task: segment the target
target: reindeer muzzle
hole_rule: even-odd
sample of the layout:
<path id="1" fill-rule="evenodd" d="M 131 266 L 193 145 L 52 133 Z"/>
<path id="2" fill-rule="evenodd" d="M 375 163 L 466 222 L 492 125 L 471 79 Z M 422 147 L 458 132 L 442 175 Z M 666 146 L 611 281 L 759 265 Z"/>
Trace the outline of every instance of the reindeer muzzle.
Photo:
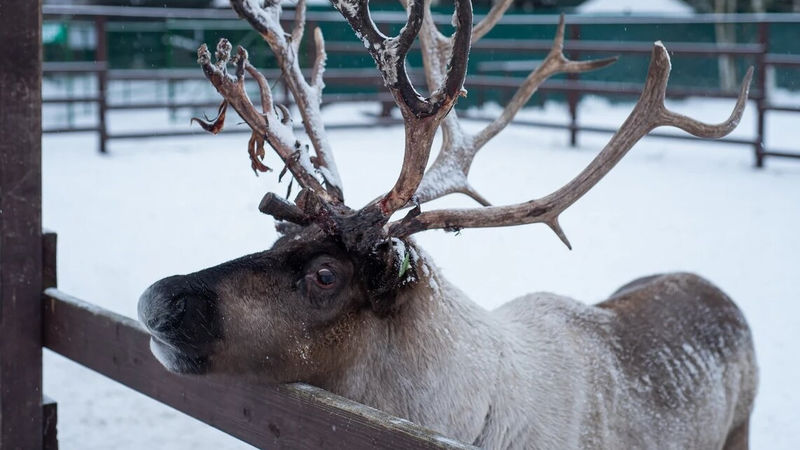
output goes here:
<path id="1" fill-rule="evenodd" d="M 169 370 L 174 372 L 195 374 L 204 373 L 210 353 L 212 344 L 221 338 L 216 294 L 194 275 L 168 277 L 153 284 L 141 295 L 138 305 L 139 319 L 151 334 L 151 349 L 158 360 Z"/>

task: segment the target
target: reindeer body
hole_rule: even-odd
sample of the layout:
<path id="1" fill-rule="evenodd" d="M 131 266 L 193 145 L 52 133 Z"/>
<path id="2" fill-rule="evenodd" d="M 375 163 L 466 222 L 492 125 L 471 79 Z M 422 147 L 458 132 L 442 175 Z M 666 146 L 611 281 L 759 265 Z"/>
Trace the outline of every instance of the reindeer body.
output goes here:
<path id="1" fill-rule="evenodd" d="M 500 0 L 474 28 L 470 0 L 454 0 L 453 36 L 440 34 L 426 1 L 403 1 L 409 17 L 397 36 L 385 36 L 371 20 L 367 0 L 332 0 L 371 54 L 404 119 L 405 141 L 403 164 L 394 186 L 384 195 L 357 210 L 347 206 L 333 156 L 319 114 L 325 62 L 324 41 L 318 28 L 314 34 L 316 50 L 310 82 L 305 79 L 297 58 L 305 25 L 305 1 L 299 1 L 291 35 L 282 28 L 280 2 L 232 0 L 232 7 L 269 43 L 299 109 L 315 155 L 292 128 L 290 110 L 274 103 L 269 82 L 249 61 L 247 50 L 220 39 L 214 61 L 205 43 L 198 51 L 198 62 L 223 99 L 217 119 L 197 122 L 213 134 L 222 129 L 229 104 L 253 131 L 248 147 L 252 170 L 264 172 L 265 143 L 278 153 L 289 173 L 301 188 L 293 203 L 268 192 L 258 209 L 280 221 L 281 238 L 270 249 L 192 274 L 166 278 L 152 285 L 140 298 L 139 317 L 152 334 L 151 347 L 157 358 L 171 371 L 190 374 L 223 373 L 267 383 L 307 382 L 486 448 L 699 448 L 746 448 L 748 422 L 756 390 L 757 372 L 750 333 L 740 312 L 721 291 L 694 275 L 678 274 L 647 277 L 626 285 L 606 301 L 592 307 L 551 293 L 530 294 L 488 313 L 443 279 L 428 258 L 417 250 L 411 235 L 424 231 L 545 223 L 569 247 L 558 217 L 606 175 L 642 137 L 659 126 L 674 126 L 699 137 L 719 138 L 733 131 L 742 116 L 753 71 L 749 69 L 730 117 L 718 124 L 707 124 L 666 109 L 664 102 L 671 63 L 665 46 L 655 42 L 643 92 L 628 118 L 595 158 L 576 177 L 546 196 L 517 204 L 493 206 L 467 182 L 475 154 L 509 123 L 545 79 L 558 73 L 579 73 L 604 67 L 615 59 L 572 61 L 564 56 L 564 17 L 560 18 L 551 52 L 523 82 L 501 114 L 475 135 L 465 132 L 452 108 L 463 90 L 470 44 L 487 34 L 512 2 Z M 430 97 L 418 93 L 406 72 L 405 57 L 419 36 Z M 428 209 L 428 201 L 453 193 L 467 194 L 482 206 L 468 209 Z M 245 91 L 245 74 L 258 83 L 261 108 L 256 108 Z M 441 128 L 443 136 L 440 154 L 427 170 L 434 135 Z M 402 219 L 391 221 L 401 209 L 409 209 Z M 226 69 L 233 62 L 235 77 Z"/>
<path id="2" fill-rule="evenodd" d="M 683 448 L 746 448 L 746 429 L 756 389 L 757 377 L 752 340 L 743 316 L 727 296 L 703 279 L 691 274 L 670 274 L 641 279 L 615 293 L 608 301 L 592 306 L 550 293 L 528 294 L 489 312 L 474 304 L 461 291 L 451 285 L 426 260 L 423 278 L 408 294 L 404 309 L 389 322 L 365 325 L 364 351 L 346 371 L 319 384 L 327 389 L 485 448 Z"/>

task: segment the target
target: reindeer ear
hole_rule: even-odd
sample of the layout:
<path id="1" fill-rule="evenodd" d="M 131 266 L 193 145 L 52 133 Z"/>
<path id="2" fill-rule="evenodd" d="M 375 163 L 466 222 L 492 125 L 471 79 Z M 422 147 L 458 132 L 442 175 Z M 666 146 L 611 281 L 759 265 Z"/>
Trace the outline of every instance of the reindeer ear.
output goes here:
<path id="1" fill-rule="evenodd" d="M 362 278 L 365 282 L 370 304 L 375 313 L 382 317 L 390 315 L 398 310 L 403 305 L 398 294 L 402 289 L 411 284 L 417 279 L 414 264 L 416 258 L 412 258 L 413 250 L 403 240 L 392 238 L 381 243 L 372 250 L 363 260 L 360 271 Z"/>

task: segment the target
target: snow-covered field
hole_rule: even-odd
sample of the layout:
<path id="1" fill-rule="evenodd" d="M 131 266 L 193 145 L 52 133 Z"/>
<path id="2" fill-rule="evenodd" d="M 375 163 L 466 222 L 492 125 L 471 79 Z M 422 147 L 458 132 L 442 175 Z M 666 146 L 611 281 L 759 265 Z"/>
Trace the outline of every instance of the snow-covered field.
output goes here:
<path id="1" fill-rule="evenodd" d="M 562 224 L 576 249 L 569 252 L 547 228 L 540 225 L 490 230 L 465 230 L 459 235 L 431 231 L 417 238 L 450 278 L 480 304 L 491 309 L 516 296 L 536 290 L 549 290 L 595 303 L 632 278 L 657 272 L 689 270 L 713 280 L 739 303 L 753 328 L 761 370 L 761 385 L 752 426 L 752 446 L 757 449 L 800 449 L 800 392 L 794 384 L 800 379 L 800 355 L 794 346 L 800 341 L 800 162 L 771 159 L 764 170 L 753 169 L 750 148 L 650 138 L 640 143 L 607 178 L 563 215 Z M 44 137 L 44 225 L 59 232 L 59 286 L 65 291 L 134 318 L 138 296 L 150 283 L 170 274 L 189 272 L 268 247 L 276 236 L 270 219 L 255 209 L 265 191 L 285 192 L 275 173 L 253 177 L 246 155 L 246 135 L 198 136 L 194 137 L 111 142 L 109 157 L 96 154 L 94 135 Z M 59 436 L 63 449 L 196 449 L 247 448 L 242 443 L 47 351 L 45 355 L 45 391 L 59 402 Z M 609 137 L 583 133 L 579 148 L 568 148 L 565 131 L 511 126 L 478 156 L 471 177 L 473 184 L 494 203 L 519 201 L 549 192 L 577 174 Z M 330 132 L 350 205 L 362 204 L 391 186 L 399 168 L 403 135 L 400 127 Z M 631 105 L 611 105 L 590 98 L 581 107 L 581 117 L 590 124 L 620 124 Z M 769 143 L 798 150 L 800 116 L 771 116 Z M 674 108 L 714 122 L 726 116 L 732 102 L 695 100 L 673 104 Z M 165 112 L 113 115 L 112 126 L 118 130 L 131 123 L 159 128 L 168 121 Z M 329 118 L 358 120 L 361 111 L 375 106 L 340 106 L 324 112 Z M 564 121 L 563 107 L 549 104 L 543 109 L 524 111 L 523 116 Z M 755 119 L 749 112 L 736 134 L 752 136 Z M 466 198 L 452 197 L 438 203 L 468 206 Z M 270 155 L 271 167 L 280 167 L 275 156 Z"/>

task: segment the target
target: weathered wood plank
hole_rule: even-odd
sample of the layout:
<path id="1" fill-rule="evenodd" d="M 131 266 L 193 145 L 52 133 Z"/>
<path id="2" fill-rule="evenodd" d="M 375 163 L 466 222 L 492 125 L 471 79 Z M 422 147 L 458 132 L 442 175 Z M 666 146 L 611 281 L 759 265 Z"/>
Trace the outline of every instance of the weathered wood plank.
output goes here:
<path id="1" fill-rule="evenodd" d="M 43 437 L 42 450 L 58 450 L 57 427 L 57 420 L 58 416 L 57 409 L 57 402 L 45 395 L 42 400 L 43 422 Z"/>
<path id="2" fill-rule="evenodd" d="M 52 287 L 57 287 L 57 235 L 55 232 L 47 230 L 43 230 L 42 237 L 42 290 Z"/>
<path id="3" fill-rule="evenodd" d="M 139 323 L 69 296 L 55 289 L 44 291 L 44 345 L 79 363 L 253 445 L 263 448 L 345 448 L 350 449 L 373 448 L 471 448 L 407 421 L 307 385 L 264 386 L 244 384 L 228 378 L 179 376 L 168 372 L 154 359 L 149 350 L 149 336 Z"/>
<path id="4" fill-rule="evenodd" d="M 3 65 L 0 75 L 0 449 L 40 449 L 42 444 L 41 341 L 41 130 L 41 0 L 1 0 L 0 5 L 0 58 Z"/>

